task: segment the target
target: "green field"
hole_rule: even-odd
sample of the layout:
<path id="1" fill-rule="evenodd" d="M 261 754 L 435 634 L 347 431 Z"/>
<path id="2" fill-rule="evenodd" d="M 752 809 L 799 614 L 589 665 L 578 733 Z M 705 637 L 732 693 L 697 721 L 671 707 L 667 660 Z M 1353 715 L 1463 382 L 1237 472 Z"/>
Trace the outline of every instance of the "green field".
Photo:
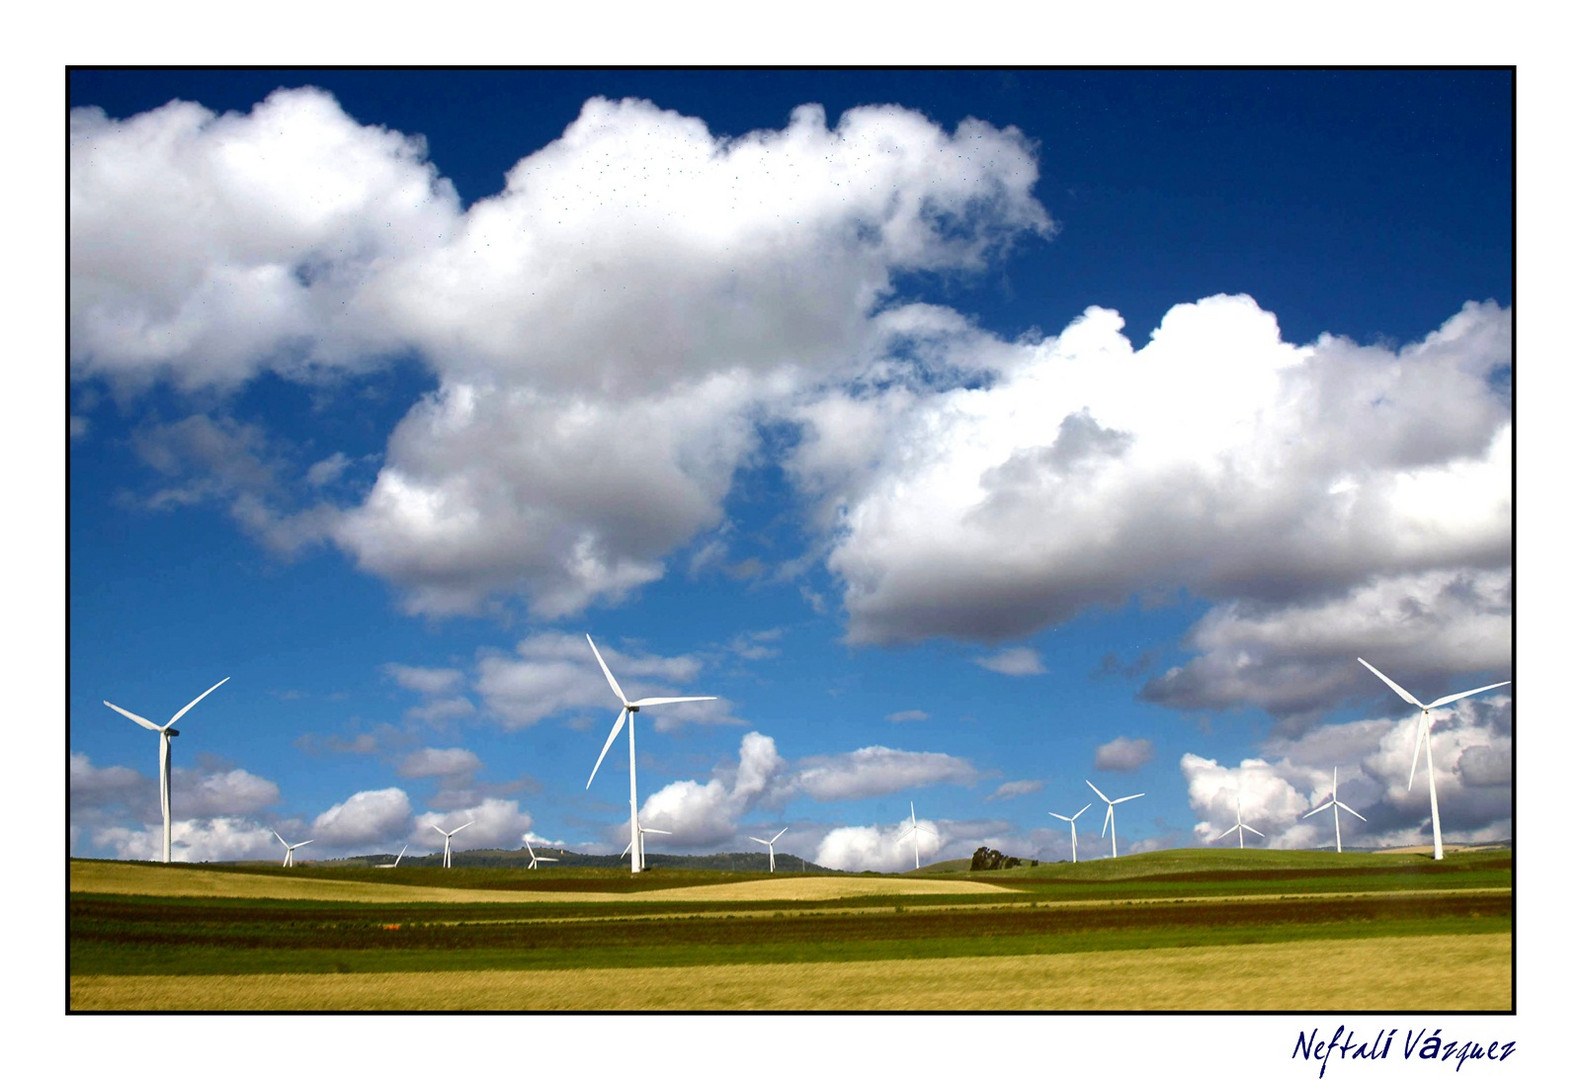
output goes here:
<path id="1" fill-rule="evenodd" d="M 1216 1010 L 1320 1011 L 1342 981 L 1379 1011 L 1506 1011 L 1513 1008 L 1511 941 L 1513 858 L 1508 850 L 1455 854 L 1441 862 L 1398 854 L 1191 850 L 974 874 L 946 869 L 902 875 L 789 875 L 666 870 L 639 876 L 608 870 L 279 868 L 73 862 L 67 913 L 72 1010 L 373 1009 L 618 1010 L 628 987 L 658 983 L 668 1010 L 829 1009 L 1059 1010 L 1201 1008 L 1199 993 L 1212 986 Z"/>

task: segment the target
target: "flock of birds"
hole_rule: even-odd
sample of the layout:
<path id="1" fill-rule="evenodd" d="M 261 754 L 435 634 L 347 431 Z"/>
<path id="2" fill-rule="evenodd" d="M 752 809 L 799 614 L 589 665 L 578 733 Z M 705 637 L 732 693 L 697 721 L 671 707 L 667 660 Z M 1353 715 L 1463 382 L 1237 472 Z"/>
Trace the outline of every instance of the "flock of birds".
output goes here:
<path id="1" fill-rule="evenodd" d="M 645 869 L 645 834 L 650 833 L 669 835 L 666 830 L 642 826 L 638 820 L 635 737 L 635 713 L 650 706 L 717 699 L 709 696 L 627 698 L 590 636 L 586 639 L 621 707 L 587 782 L 588 788 L 623 726 L 627 728 L 630 784 L 630 840 L 620 856 L 630 855 L 633 874 Z M 1435 859 L 1444 858 L 1430 740 L 1433 710 L 1485 691 L 1508 685 L 1509 680 L 1438 698 L 1426 705 L 1363 659 L 1357 660 L 1419 711 L 1409 791 L 1419 762 L 1425 752 Z M 170 739 L 180 734 L 174 724 L 197 704 L 229 680 L 228 676 L 196 697 L 161 726 L 106 700 L 104 705 L 160 735 L 159 768 L 161 805 L 163 817 L 163 862 L 171 862 Z M 1111 857 L 1118 856 L 1115 806 L 1145 796 L 1145 792 L 1110 799 L 1090 781 L 1084 782 L 1108 805 L 1101 834 L 1111 838 Z M 1329 800 L 1302 817 L 1309 818 L 1332 808 L 1335 822 L 1336 852 L 1342 852 L 1339 811 L 1343 809 L 1364 822 L 1365 817 L 1338 799 L 1338 769 L 1336 765 Z M 920 870 L 920 832 L 937 833 L 928 825 L 917 821 L 913 802 L 910 821 L 897 840 L 913 839 L 915 865 Z M 1240 801 L 1237 796 L 1236 824 L 1215 838 L 1215 842 L 1237 831 L 1243 849 L 1245 831 L 1261 837 L 1265 835 L 1242 821 Z M 431 826 L 444 837 L 443 867 L 451 868 L 451 838 L 476 822 L 470 821 L 449 831 Z M 1072 863 L 1077 861 L 1075 821 L 1093 804 L 1089 803 L 1071 816 L 1048 812 L 1071 825 Z M 272 830 L 285 849 L 284 867 L 294 865 L 294 851 L 315 841 L 311 839 L 292 844 Z M 774 844 L 787 831 L 786 827 L 769 839 L 749 838 L 767 846 L 770 872 L 774 870 Z M 524 836 L 532 870 L 540 863 L 560 860 L 535 854 Z M 392 863 L 377 864 L 378 868 L 396 868 L 406 851 L 406 846 Z"/>

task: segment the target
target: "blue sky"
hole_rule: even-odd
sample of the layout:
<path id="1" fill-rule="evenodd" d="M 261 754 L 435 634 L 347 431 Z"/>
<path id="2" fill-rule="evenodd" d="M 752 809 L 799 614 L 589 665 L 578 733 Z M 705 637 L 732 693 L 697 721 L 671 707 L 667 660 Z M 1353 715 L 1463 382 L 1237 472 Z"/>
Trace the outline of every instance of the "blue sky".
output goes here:
<path id="1" fill-rule="evenodd" d="M 458 849 L 538 842 L 617 853 L 627 839 L 624 745 L 584 788 L 616 707 L 583 636 L 591 633 L 629 694 L 719 695 L 716 703 L 645 710 L 636 733 L 643 823 L 673 832 L 659 851 L 743 850 L 785 826 L 777 852 L 856 870 L 910 867 L 899 829 L 911 803 L 938 834 L 924 858 L 965 857 L 983 843 L 1029 858 L 1068 859 L 1071 812 L 1083 857 L 1110 850 L 1089 780 L 1112 797 L 1147 792 L 1118 810 L 1121 852 L 1201 844 L 1243 817 L 1281 847 L 1332 844 L 1319 806 L 1338 766 L 1348 847 L 1428 841 L 1425 791 L 1407 791 L 1413 716 L 1355 657 L 1364 656 L 1424 700 L 1511 677 L 1512 95 L 1498 71 L 318 71 L 75 72 L 71 78 L 69 733 L 72 853 L 149 859 L 158 851 L 157 741 L 100 701 L 162 721 L 221 677 L 231 679 L 183 720 L 175 749 L 176 858 L 275 858 L 275 829 L 317 857 L 437 847 L 433 828 L 475 819 Z M 1463 702 L 1434 728 L 1446 839 L 1510 837 L 1513 687 Z"/>

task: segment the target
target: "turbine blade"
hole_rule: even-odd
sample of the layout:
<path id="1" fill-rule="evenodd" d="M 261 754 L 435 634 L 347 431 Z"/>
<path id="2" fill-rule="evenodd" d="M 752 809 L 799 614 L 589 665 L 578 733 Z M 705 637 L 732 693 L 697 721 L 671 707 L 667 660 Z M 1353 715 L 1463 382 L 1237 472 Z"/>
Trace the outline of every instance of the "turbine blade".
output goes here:
<path id="1" fill-rule="evenodd" d="M 1416 698 L 1363 659 L 1358 656 L 1359 661 L 1392 689 L 1400 696 L 1420 709 L 1424 707 Z"/>
<path id="2" fill-rule="evenodd" d="M 1252 832 L 1259 837 L 1264 837 L 1264 835 L 1256 829 L 1246 825 L 1242 825 L 1241 827 L 1248 831 Z"/>
<path id="3" fill-rule="evenodd" d="M 1509 685 L 1509 680 L 1493 684 L 1468 691 L 1443 697 L 1426 706 L 1427 709 L 1433 709 L 1460 699 L 1502 686 Z"/>
<path id="4" fill-rule="evenodd" d="M 760 838 L 748 836 L 750 840 L 761 843 L 767 844 L 771 841 L 764 840 Z"/>
<path id="5" fill-rule="evenodd" d="M 1336 805 L 1362 820 L 1365 821 L 1366 819 L 1347 805 L 1341 802 L 1336 802 Z"/>
<path id="6" fill-rule="evenodd" d="M 162 730 L 160 726 L 138 715 L 105 700 L 103 704 L 123 715 L 149 730 L 158 731 Z"/>
<path id="7" fill-rule="evenodd" d="M 1100 834 L 1102 836 L 1107 835 L 1107 830 L 1110 826 L 1113 820 L 1113 805 L 1110 804 L 1105 818 L 1103 827 Z"/>
<path id="8" fill-rule="evenodd" d="M 773 838 L 770 842 L 777 841 L 788 830 L 788 826 L 779 831 Z"/>
<path id="9" fill-rule="evenodd" d="M 476 823 L 474 820 L 469 820 L 468 822 L 452 831 L 452 835 L 453 835 Z"/>
<path id="10" fill-rule="evenodd" d="M 1110 802 L 1104 794 L 1089 781 L 1084 781 L 1093 790 L 1106 802 Z"/>
<path id="11" fill-rule="evenodd" d="M 688 697 L 654 697 L 646 698 L 630 703 L 636 707 L 643 707 L 664 704 L 699 701 L 718 700 L 716 696 L 692 696 Z"/>
<path id="12" fill-rule="evenodd" d="M 631 847 L 631 843 L 629 841 L 623 850 L 620 857 L 623 858 L 630 852 Z"/>
<path id="13" fill-rule="evenodd" d="M 443 835 L 448 836 L 439 826 L 431 824 L 431 827 L 435 829 L 435 831 L 439 832 Z"/>
<path id="14" fill-rule="evenodd" d="M 1140 793 L 1133 795 L 1114 800 L 1114 804 L 1116 805 L 1136 798 L 1143 797 L 1146 793 Z"/>
<path id="15" fill-rule="evenodd" d="M 587 635 L 587 639 L 604 674 L 612 689 L 624 704 L 629 704 L 618 683 L 600 654 L 592 640 L 590 635 Z"/>
<path id="16" fill-rule="evenodd" d="M 278 840 L 289 849 L 290 845 L 275 831 L 271 830 Z"/>
<path id="17" fill-rule="evenodd" d="M 1068 820 L 1074 821 L 1074 819 L 1078 817 L 1088 809 L 1093 804 L 1089 804 L 1085 805 L 1085 806 Z"/>
<path id="18" fill-rule="evenodd" d="M 1215 841 L 1223 838 L 1236 830 L 1237 826 L 1232 826 L 1218 836 L 1214 838 Z"/>
<path id="19" fill-rule="evenodd" d="M 672 835 L 671 831 L 648 827 L 643 827 L 641 830 L 642 833 L 655 833 L 665 835 Z"/>
<path id="20" fill-rule="evenodd" d="M 296 847 L 305 846 L 315 841 L 311 839 L 303 842 L 293 846 Z"/>
<path id="21" fill-rule="evenodd" d="M 1425 709 L 1418 714 L 1418 721 L 1411 773 L 1408 780 L 1408 791 L 1412 789 L 1414 782 L 1414 774 L 1420 759 L 1423 746 L 1426 735 L 1426 728 L 1428 715 Z"/>
<path id="22" fill-rule="evenodd" d="M 1052 816 L 1072 823 L 1074 819 L 1073 817 L 1068 817 L 1052 812 L 1047 812 Z"/>
<path id="23" fill-rule="evenodd" d="M 1317 808 L 1303 815 L 1303 818 L 1312 816 L 1318 813 L 1328 809 L 1334 804 L 1331 802 L 1326 802 Z"/>
<path id="24" fill-rule="evenodd" d="M 601 752 L 587 783 L 586 788 L 590 789 L 591 782 L 612 744 L 620 732 L 626 720 L 627 710 L 624 706 L 619 713 Z"/>
<path id="25" fill-rule="evenodd" d="M 220 686 L 229 680 L 230 677 L 226 677 L 204 692 L 190 702 L 170 719 L 164 726 L 168 728 L 174 724 L 193 707 Z"/>

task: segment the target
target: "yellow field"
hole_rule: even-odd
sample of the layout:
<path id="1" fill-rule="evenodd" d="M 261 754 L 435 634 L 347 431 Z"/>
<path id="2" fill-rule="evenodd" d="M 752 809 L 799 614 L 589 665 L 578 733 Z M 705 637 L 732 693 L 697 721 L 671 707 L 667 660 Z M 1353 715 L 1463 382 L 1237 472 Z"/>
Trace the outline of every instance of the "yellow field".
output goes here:
<path id="1" fill-rule="evenodd" d="M 72 1010 L 152 1010 L 599 1011 L 612 1010 L 728 1011 L 737 1010 L 1154 1011 L 1201 1010 L 1300 1012 L 1313 1008 L 1315 987 L 1349 1010 L 1499 1011 L 1512 1009 L 1511 935 L 1488 934 L 1465 937 L 1419 937 L 993 958 L 526 972 L 209 976 L 82 976 L 69 979 Z"/>
<path id="2" fill-rule="evenodd" d="M 340 882 L 258 874 L 225 873 L 194 868 L 172 868 L 159 865 L 72 860 L 69 870 L 69 891 L 160 896 L 189 896 L 392 903 L 436 902 L 453 903 L 609 902 L 678 901 L 824 900 L 879 895 L 995 894 L 1020 895 L 1014 890 L 972 881 L 826 876 L 775 879 L 624 893 L 565 893 L 391 885 L 360 882 Z"/>

